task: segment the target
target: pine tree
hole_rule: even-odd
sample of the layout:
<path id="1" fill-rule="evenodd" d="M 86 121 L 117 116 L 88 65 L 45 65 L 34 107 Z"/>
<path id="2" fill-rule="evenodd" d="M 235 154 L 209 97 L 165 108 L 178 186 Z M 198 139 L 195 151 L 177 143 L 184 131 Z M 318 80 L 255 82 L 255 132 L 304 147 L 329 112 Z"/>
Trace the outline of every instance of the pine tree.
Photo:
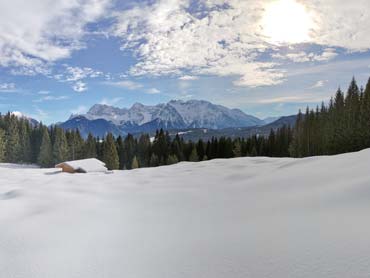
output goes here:
<path id="1" fill-rule="evenodd" d="M 84 152 L 84 141 L 80 134 L 80 133 L 77 128 L 77 130 L 74 130 L 66 132 L 66 136 L 67 142 L 69 149 L 69 159 L 74 160 L 76 160 L 81 159 L 85 157 Z"/>
<path id="2" fill-rule="evenodd" d="M 207 160 L 210 159 L 211 159 L 211 154 L 212 148 L 211 143 L 208 139 L 206 146 L 205 156 L 207 156 Z"/>
<path id="3" fill-rule="evenodd" d="M 252 149 L 250 155 L 251 157 L 255 157 L 258 156 L 257 149 L 255 145 L 252 147 Z"/>
<path id="4" fill-rule="evenodd" d="M 119 159 L 113 135 L 109 133 L 106 138 L 103 145 L 103 161 L 105 162 L 106 166 L 109 170 L 114 170 L 119 169 Z"/>
<path id="5" fill-rule="evenodd" d="M 128 134 L 124 140 L 123 142 L 123 146 L 122 153 L 120 151 L 120 157 L 121 155 L 123 167 L 124 167 L 127 169 L 131 169 L 133 159 L 135 155 L 136 151 L 136 145 L 137 145 L 136 141 L 133 136 L 134 135 Z"/>
<path id="6" fill-rule="evenodd" d="M 345 131 L 346 128 L 345 117 L 344 95 L 340 89 L 338 89 L 334 101 L 334 105 L 332 113 L 333 113 L 333 120 L 332 124 L 334 128 L 333 127 L 333 132 L 331 140 L 331 154 L 335 154 L 337 153 L 344 152 L 346 147 L 345 144 L 346 144 Z"/>
<path id="7" fill-rule="evenodd" d="M 211 143 L 210 153 L 208 154 L 207 152 L 207 155 L 209 159 L 220 158 L 219 153 L 219 148 L 218 144 L 219 146 L 218 139 L 216 138 L 212 138 Z"/>
<path id="8" fill-rule="evenodd" d="M 197 144 L 196 147 L 197 152 L 198 156 L 198 157 L 200 160 L 204 157 L 205 153 L 204 143 L 202 139 L 199 139 Z"/>
<path id="9" fill-rule="evenodd" d="M 4 130 L 0 128 L 0 162 L 4 162 L 5 158 L 5 149 L 6 145 L 5 138 L 5 132 Z"/>
<path id="10" fill-rule="evenodd" d="M 195 146 L 192 150 L 192 151 L 189 157 L 189 161 L 194 162 L 198 162 L 199 160 L 198 154 L 196 149 Z"/>
<path id="11" fill-rule="evenodd" d="M 67 161 L 69 157 L 69 152 L 68 145 L 65 133 L 62 128 L 56 127 L 55 130 L 55 140 L 53 146 L 53 159 L 55 164 L 57 164 L 61 162 Z"/>
<path id="12" fill-rule="evenodd" d="M 159 159 L 157 155 L 153 153 L 151 156 L 150 161 L 150 167 L 155 167 L 159 166 Z"/>
<path id="13" fill-rule="evenodd" d="M 359 150 L 359 144 L 358 140 L 360 137 L 361 130 L 359 125 L 360 121 L 359 117 L 360 107 L 360 91 L 357 85 L 355 78 L 353 78 L 348 89 L 347 94 L 345 98 L 344 105 L 345 127 L 344 131 L 345 145 L 344 151 L 346 152 L 351 151 L 355 151 Z"/>
<path id="14" fill-rule="evenodd" d="M 362 101 L 361 116 L 361 121 L 362 141 L 363 147 L 368 148 L 370 147 L 370 77 L 369 79 L 365 89 Z"/>
<path id="15" fill-rule="evenodd" d="M 167 162 L 167 165 L 170 165 L 178 163 L 178 159 L 176 155 L 174 154 L 170 155 L 169 155 Z"/>
<path id="16" fill-rule="evenodd" d="M 21 119 L 19 122 L 19 134 L 20 152 L 19 161 L 22 162 L 31 162 L 31 149 L 30 134 L 30 130 L 29 123 L 26 119 Z"/>
<path id="17" fill-rule="evenodd" d="M 302 157 L 303 155 L 302 145 L 303 129 L 303 124 L 304 118 L 301 112 L 301 110 L 299 110 L 296 121 L 294 129 L 294 133 L 292 142 L 289 147 L 289 152 L 292 157 Z"/>
<path id="18" fill-rule="evenodd" d="M 271 129 L 267 140 L 266 153 L 265 155 L 273 157 L 276 156 L 276 147 L 275 149 L 276 143 L 276 138 L 274 129 Z"/>
<path id="19" fill-rule="evenodd" d="M 86 158 L 95 158 L 97 157 L 96 142 L 92 134 L 90 132 L 89 134 L 86 141 L 84 145 L 84 151 L 83 151 L 85 159 Z"/>
<path id="20" fill-rule="evenodd" d="M 103 140 L 99 138 L 99 135 L 96 139 L 96 150 L 97 158 L 102 161 L 103 161 L 103 150 L 104 142 Z"/>
<path id="21" fill-rule="evenodd" d="M 14 115 L 10 115 L 10 113 L 9 112 L 7 116 L 8 122 L 8 127 L 6 131 L 6 151 L 5 149 L 6 155 L 6 161 L 11 163 L 15 163 L 20 162 L 21 152 L 21 148 L 19 134 L 18 123 L 17 119 Z"/>
<path id="22" fill-rule="evenodd" d="M 233 156 L 236 157 L 241 157 L 242 153 L 241 155 L 241 146 L 240 141 L 239 139 L 235 141 L 233 145 L 234 145 L 233 150 Z"/>
<path id="23" fill-rule="evenodd" d="M 137 151 L 138 159 L 140 167 L 148 167 L 149 165 L 150 159 L 151 145 L 150 138 L 148 134 L 142 134 L 139 139 L 139 141 L 137 147 Z"/>
<path id="24" fill-rule="evenodd" d="M 177 133 L 171 144 L 171 153 L 175 155 L 179 161 L 183 161 L 185 160 L 184 151 L 184 144 L 183 139 L 182 141 L 180 137 Z"/>
<path id="25" fill-rule="evenodd" d="M 135 169 L 139 168 L 139 164 L 137 159 L 135 155 L 132 161 L 131 169 Z"/>
<path id="26" fill-rule="evenodd" d="M 30 136 L 31 136 L 30 140 L 31 148 L 31 162 L 34 163 L 38 163 L 38 158 L 41 146 L 43 134 L 43 131 L 44 127 L 41 122 L 40 124 L 35 127 L 36 128 L 31 129 Z"/>
<path id="27" fill-rule="evenodd" d="M 118 137 L 116 140 L 116 145 L 119 161 L 119 169 L 123 169 L 126 170 L 127 168 L 127 161 L 124 144 L 122 136 L 118 136 Z"/>
<path id="28" fill-rule="evenodd" d="M 51 167 L 53 164 L 53 158 L 52 147 L 50 138 L 48 130 L 45 126 L 43 129 L 43 132 L 42 141 L 38 158 L 38 164 L 42 167 Z"/>
<path id="29" fill-rule="evenodd" d="M 164 164 L 167 160 L 169 154 L 170 144 L 170 139 L 169 134 L 164 132 L 162 128 L 159 132 L 157 130 L 156 134 L 152 147 L 152 149 L 153 153 L 157 156 L 161 165 L 165 165 Z"/>

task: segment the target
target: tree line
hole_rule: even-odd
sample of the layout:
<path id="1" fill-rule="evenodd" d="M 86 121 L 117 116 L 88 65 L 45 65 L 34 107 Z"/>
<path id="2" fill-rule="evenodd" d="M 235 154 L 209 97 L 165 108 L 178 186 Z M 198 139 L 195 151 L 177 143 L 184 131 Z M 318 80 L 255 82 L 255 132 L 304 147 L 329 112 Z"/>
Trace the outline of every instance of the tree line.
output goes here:
<path id="1" fill-rule="evenodd" d="M 356 151 L 370 147 L 370 79 L 365 89 L 359 88 L 354 78 L 345 94 L 339 89 L 327 105 L 323 104 L 314 110 L 307 108 L 304 115 L 300 110 L 294 127 L 284 126 L 275 130 L 271 130 L 268 136 L 255 135 L 248 138 L 238 138 L 234 139 L 223 137 L 204 141 L 200 139 L 196 142 L 186 141 L 178 135 L 173 138 L 163 130 L 158 130 L 152 139 L 148 134 L 143 134 L 137 138 L 130 134 L 124 137 L 120 136 L 116 138 L 111 134 L 107 134 L 104 138 L 94 137 L 90 133 L 86 139 L 82 138 L 78 130 L 64 130 L 56 125 L 48 127 L 42 124 L 32 124 L 25 118 L 19 118 L 12 114 L 0 115 L 0 162 L 19 163 L 34 163 L 44 167 L 52 167 L 56 164 L 64 161 L 88 158 L 97 158 L 105 162 L 109 169 L 133 169 L 141 167 L 153 167 L 174 164 L 181 161 L 200 161 L 221 158 L 228 158 L 250 156 L 288 157 L 302 157 L 318 155 L 328 155 Z"/>
<path id="2" fill-rule="evenodd" d="M 321 107 L 316 107 L 315 110 L 307 108 L 304 115 L 299 111 L 294 129 L 293 139 L 289 148 L 289 152 L 292 157 L 303 157 L 321 155 L 331 155 L 362 150 L 366 148 L 370 148 L 370 78 L 365 88 L 359 88 L 355 79 L 353 78 L 346 93 L 339 88 L 334 96 L 326 106 L 323 102 Z"/>
<path id="3" fill-rule="evenodd" d="M 19 118 L 8 112 L 6 115 L 0 116 L 0 162 L 17 163 L 33 163 L 45 167 L 51 167 L 63 161 L 91 158 L 97 158 L 105 162 L 109 169 L 132 169 L 142 167 L 153 167 L 174 164 L 181 161 L 200 161 L 219 158 L 227 158 L 247 156 L 289 156 L 288 149 L 293 133 L 292 128 L 284 126 L 276 131 L 272 130 L 268 138 L 256 135 L 249 138 L 241 138 L 233 139 L 224 137 L 214 138 L 206 142 L 200 139 L 196 142 L 186 141 L 178 135 L 173 138 L 163 130 L 158 130 L 152 139 L 148 134 L 143 134 L 137 138 L 130 134 L 124 137 L 120 136 L 116 138 L 111 134 L 107 134 L 104 138 L 95 137 L 90 134 L 84 140 L 78 130 L 64 130 L 56 125 L 48 127 L 42 124 L 33 125 L 25 118 Z"/>

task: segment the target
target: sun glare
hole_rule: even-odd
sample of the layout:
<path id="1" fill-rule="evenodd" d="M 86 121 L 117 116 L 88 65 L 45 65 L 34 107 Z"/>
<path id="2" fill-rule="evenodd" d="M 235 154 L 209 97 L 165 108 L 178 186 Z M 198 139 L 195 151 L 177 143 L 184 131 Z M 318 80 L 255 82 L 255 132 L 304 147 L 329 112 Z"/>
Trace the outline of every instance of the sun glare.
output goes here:
<path id="1" fill-rule="evenodd" d="M 263 35 L 267 37 L 270 42 L 278 44 L 283 43 L 290 43 L 290 44 L 306 42 L 310 39 L 309 33 L 312 26 L 312 20 L 304 5 L 301 4 L 293 0 L 276 0 L 266 6 L 262 21 Z"/>

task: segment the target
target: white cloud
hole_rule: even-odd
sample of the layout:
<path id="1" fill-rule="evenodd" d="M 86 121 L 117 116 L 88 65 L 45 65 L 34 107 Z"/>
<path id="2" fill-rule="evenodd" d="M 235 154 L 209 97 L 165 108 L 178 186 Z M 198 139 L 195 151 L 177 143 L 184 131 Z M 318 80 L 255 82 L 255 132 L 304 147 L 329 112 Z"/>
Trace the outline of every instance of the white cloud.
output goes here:
<path id="1" fill-rule="evenodd" d="M 124 80 L 126 81 L 110 82 L 105 82 L 105 84 L 116 87 L 123 88 L 130 90 L 135 90 L 143 88 L 143 85 L 139 83 L 128 80 Z"/>
<path id="2" fill-rule="evenodd" d="M 180 77 L 179 76 L 179 80 L 186 81 L 190 81 L 197 80 L 200 78 L 196 76 L 185 75 Z"/>
<path id="3" fill-rule="evenodd" d="M 79 67 L 75 67 L 67 66 L 66 68 L 66 72 L 64 78 L 65 81 L 69 82 L 81 80 L 87 78 L 94 78 L 98 77 L 103 76 L 103 72 L 94 70 L 94 69 L 87 67 L 82 67 L 84 68 Z M 58 77 L 61 78 L 63 77 Z"/>
<path id="4" fill-rule="evenodd" d="M 149 88 L 151 89 L 147 89 L 145 92 L 148 94 L 160 94 L 160 90 L 159 90 L 155 88 Z"/>
<path id="5" fill-rule="evenodd" d="M 0 92 L 9 93 L 16 92 L 16 85 L 13 83 L 0 83 Z"/>
<path id="6" fill-rule="evenodd" d="M 52 101 L 56 101 L 65 100 L 69 98 L 68 96 L 56 96 L 50 95 L 46 95 L 42 97 L 33 101 L 33 102 L 37 102 Z"/>
<path id="7" fill-rule="evenodd" d="M 370 47 L 370 39 L 368 35 L 368 31 L 370 27 L 370 22 L 369 1 L 367 0 L 346 1 L 338 0 L 318 0 L 314 1 L 304 1 L 308 11 L 312 13 L 316 22 L 316 28 L 313 29 L 311 33 L 311 42 L 323 45 L 342 47 L 353 51 L 369 49 Z"/>
<path id="8" fill-rule="evenodd" d="M 322 51 L 317 53 L 311 52 L 300 51 L 298 52 L 290 52 L 285 54 L 279 53 L 274 53 L 270 56 L 273 58 L 283 60 L 289 60 L 295 63 L 316 62 L 326 62 L 333 59 L 338 55 L 335 49 L 331 48 L 327 48 Z"/>
<path id="9" fill-rule="evenodd" d="M 272 57 L 272 58 L 284 60 L 290 60 L 296 63 L 300 63 L 307 62 L 311 61 L 309 54 L 303 51 L 300 51 L 300 52 L 283 54 L 279 53 L 275 53 L 271 55 Z"/>
<path id="10" fill-rule="evenodd" d="M 320 80 L 318 81 L 314 84 L 314 85 L 309 88 L 313 89 L 320 88 L 324 86 L 328 81 L 329 80 Z"/>
<path id="11" fill-rule="evenodd" d="M 49 63 L 69 57 L 73 51 L 84 47 L 82 39 L 86 33 L 85 27 L 89 23 L 97 21 L 106 11 L 111 0 L 92 0 L 76 1 L 72 0 L 60 1 L 41 0 L 33 1 L 14 0 L 12 1 L 0 1 L 0 65 L 6 67 L 12 67 L 13 74 L 25 74 L 30 75 L 38 73 L 46 73 Z"/>
<path id="12" fill-rule="evenodd" d="M 159 94 L 160 92 L 161 91 L 156 88 L 151 88 L 145 89 L 144 85 L 140 83 L 129 80 L 125 80 L 121 81 L 112 81 L 104 82 L 104 84 L 111 86 L 112 86 L 125 89 L 132 91 L 135 91 L 140 90 L 148 94 Z"/>
<path id="13" fill-rule="evenodd" d="M 331 60 L 337 56 L 338 55 L 335 50 L 336 49 L 331 48 L 327 48 L 320 54 L 316 54 L 316 55 L 311 53 L 313 61 L 327 61 Z"/>
<path id="14" fill-rule="evenodd" d="M 129 72 L 133 75 L 181 75 L 184 70 L 196 75 L 203 74 L 212 74 L 220 76 L 240 76 L 240 80 L 234 84 L 243 86 L 254 86 L 275 84 L 281 82 L 283 73 L 274 68 L 274 64 L 270 63 L 256 62 L 259 52 L 267 48 L 256 35 L 256 30 L 260 29 L 257 19 L 261 17 L 262 11 L 260 1 L 255 0 L 245 1 L 232 0 L 204 1 L 174 0 L 160 0 L 151 4 L 139 5 L 129 10 L 124 11 L 117 16 L 117 23 L 113 31 L 115 35 L 121 37 L 123 41 L 122 49 L 132 49 L 139 62 Z M 257 81 L 252 80 L 254 75 L 259 76 Z"/>
<path id="15" fill-rule="evenodd" d="M 82 92 L 87 90 L 87 84 L 84 80 L 88 78 L 94 78 L 103 77 L 106 75 L 102 72 L 97 70 L 95 70 L 89 67 L 74 67 L 66 65 L 63 65 L 63 70 L 58 73 L 53 75 L 53 78 L 61 82 L 65 82 L 72 83 L 72 89 L 77 92 Z"/>
<path id="16" fill-rule="evenodd" d="M 70 98 L 67 96 L 46 96 L 44 97 L 43 98 L 44 101 L 64 100 Z"/>
<path id="17" fill-rule="evenodd" d="M 357 0 L 353 3 L 340 0 L 314 0 L 310 1 L 294 0 L 304 6 L 313 24 L 305 41 L 309 44 L 319 45 L 322 51 L 300 51 L 285 53 L 266 36 L 263 23 L 266 7 L 275 0 L 141 0 L 136 4 L 130 3 L 125 10 L 116 9 L 113 15 L 116 21 L 108 32 L 122 39 L 122 50 L 131 51 L 138 61 L 129 71 L 130 75 L 176 76 L 182 81 L 195 80 L 200 75 L 209 74 L 219 76 L 231 76 L 236 78 L 234 85 L 253 87 L 278 84 L 284 81 L 287 77 L 282 67 L 283 61 L 291 61 L 295 63 L 312 62 L 325 62 L 337 57 L 336 47 L 341 47 L 350 51 L 360 51 L 370 49 L 370 38 L 368 34 L 370 23 L 369 0 Z M 107 80 L 111 76 L 89 68 L 67 67 L 65 72 L 55 74 L 51 68 L 59 60 L 69 58 L 73 52 L 86 47 L 87 34 L 101 34 L 104 27 L 96 27 L 89 33 L 88 28 L 89 24 L 111 16 L 109 8 L 113 0 L 70 0 L 60 1 L 42 0 L 34 1 L 14 0 L 0 2 L 0 67 L 9 67 L 12 74 L 25 75 L 44 74 L 73 84 L 73 88 L 83 92 L 87 89 L 86 78 L 105 77 Z M 140 84 L 130 81 L 111 83 L 130 90 L 140 89 Z M 267 56 L 266 50 L 274 52 L 273 57 L 278 60 L 273 62 L 260 59 Z"/>
<path id="18" fill-rule="evenodd" d="M 74 91 L 80 93 L 85 91 L 89 88 L 87 88 L 87 84 L 81 81 L 77 81 L 73 86 L 74 87 L 72 87 Z"/>
<path id="19" fill-rule="evenodd" d="M 281 44 L 274 45 L 265 35 L 263 23 L 264 10 L 273 1 L 245 0 L 157 0 L 143 2 L 127 10 L 116 13 L 117 21 L 111 32 L 122 39 L 122 50 L 131 50 L 138 60 L 137 64 L 130 69 L 130 75 L 175 75 L 182 79 L 185 73 L 192 75 L 212 74 L 218 76 L 238 76 L 239 80 L 233 83 L 238 86 L 258 86 L 279 84 L 285 80 L 285 75 L 280 64 L 262 62 L 261 55 L 267 50 L 276 50 L 274 58 L 282 60 L 289 60 L 295 63 L 312 62 L 325 62 L 337 57 L 335 48 L 340 47 L 353 51 L 357 51 L 370 48 L 370 38 L 367 33 L 370 28 L 369 0 L 358 0 L 354 3 L 335 0 L 295 1 L 303 4 L 312 24 L 305 41 L 310 44 L 319 45 L 325 49 L 321 51 L 302 51 L 285 54 L 280 48 Z"/>
<path id="20" fill-rule="evenodd" d="M 282 83 L 285 75 L 283 70 L 278 70 L 274 68 L 277 64 L 264 62 L 265 63 L 258 62 L 243 64 L 236 60 L 229 65 L 223 63 L 212 68 L 202 70 L 208 74 L 215 74 L 221 76 L 225 76 L 236 75 L 241 72 L 243 72 L 243 76 L 239 79 L 233 82 L 235 86 L 240 86 L 255 87 L 276 85 Z"/>

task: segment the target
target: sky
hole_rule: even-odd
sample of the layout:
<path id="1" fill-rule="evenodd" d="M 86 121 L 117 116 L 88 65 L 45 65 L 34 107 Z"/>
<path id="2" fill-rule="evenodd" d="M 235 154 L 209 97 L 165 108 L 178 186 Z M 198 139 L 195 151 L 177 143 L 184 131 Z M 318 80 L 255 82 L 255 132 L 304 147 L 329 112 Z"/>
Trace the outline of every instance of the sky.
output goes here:
<path id="1" fill-rule="evenodd" d="M 339 86 L 345 91 L 353 75 L 360 85 L 365 85 L 370 75 L 370 2 L 366 0 L 343 1 L 338 0 L 159 0 L 33 0 L 0 0 L 0 112 L 17 111 L 46 123 L 65 121 L 72 114 L 84 114 L 92 105 L 99 103 L 128 108 L 138 101 L 149 106 L 175 99 L 203 99 L 232 108 L 239 108 L 247 113 L 261 118 L 294 114 L 308 105 L 313 108 L 322 101 L 328 101 Z"/>

